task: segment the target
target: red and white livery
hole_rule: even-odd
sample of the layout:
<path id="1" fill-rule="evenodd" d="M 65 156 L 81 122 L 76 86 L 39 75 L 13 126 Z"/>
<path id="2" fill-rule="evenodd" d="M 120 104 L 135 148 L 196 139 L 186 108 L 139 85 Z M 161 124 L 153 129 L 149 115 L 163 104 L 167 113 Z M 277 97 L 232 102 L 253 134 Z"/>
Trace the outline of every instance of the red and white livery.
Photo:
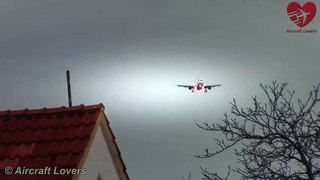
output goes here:
<path id="1" fill-rule="evenodd" d="M 203 90 L 205 91 L 203 92 L 209 92 L 207 91 L 212 89 L 211 88 L 217 87 L 222 85 L 223 84 L 209 85 L 205 85 L 203 81 L 204 80 L 199 80 L 194 84 L 196 85 L 177 85 L 178 87 L 182 87 L 187 88 L 193 92 L 193 93 L 195 92 L 199 92 Z"/>

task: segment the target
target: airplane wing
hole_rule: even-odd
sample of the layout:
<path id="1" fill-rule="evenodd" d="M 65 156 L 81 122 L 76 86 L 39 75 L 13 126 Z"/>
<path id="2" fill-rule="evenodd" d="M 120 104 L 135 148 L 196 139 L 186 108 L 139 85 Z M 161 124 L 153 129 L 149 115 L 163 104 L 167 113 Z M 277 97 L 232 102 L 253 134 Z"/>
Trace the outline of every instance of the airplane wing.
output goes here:
<path id="1" fill-rule="evenodd" d="M 208 85 L 204 86 L 205 89 L 209 89 L 210 90 L 212 88 L 217 87 L 222 85 L 223 84 L 219 84 L 215 85 Z"/>
<path id="2" fill-rule="evenodd" d="M 178 87 L 182 87 L 186 88 L 191 89 L 195 86 L 192 85 L 177 85 Z"/>

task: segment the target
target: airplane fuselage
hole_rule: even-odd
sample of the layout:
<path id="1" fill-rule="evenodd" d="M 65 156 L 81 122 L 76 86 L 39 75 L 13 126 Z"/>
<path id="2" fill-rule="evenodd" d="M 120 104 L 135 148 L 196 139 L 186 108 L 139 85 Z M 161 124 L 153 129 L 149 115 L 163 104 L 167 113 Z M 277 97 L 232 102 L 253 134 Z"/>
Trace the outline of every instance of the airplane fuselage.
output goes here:
<path id="1" fill-rule="evenodd" d="M 192 92 L 199 91 L 203 90 L 204 86 L 204 83 L 200 82 L 196 83 L 196 85 L 192 88 Z"/>

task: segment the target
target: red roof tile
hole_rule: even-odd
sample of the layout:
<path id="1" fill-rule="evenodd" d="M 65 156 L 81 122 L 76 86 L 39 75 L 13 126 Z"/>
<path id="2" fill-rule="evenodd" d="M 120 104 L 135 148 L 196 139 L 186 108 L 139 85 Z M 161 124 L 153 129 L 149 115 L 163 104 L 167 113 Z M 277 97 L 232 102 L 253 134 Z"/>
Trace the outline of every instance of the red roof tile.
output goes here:
<path id="1" fill-rule="evenodd" d="M 103 104 L 87 106 L 82 105 L 78 106 L 31 110 L 28 109 L 15 111 L 0 111 L 0 179 L 21 179 L 26 180 L 31 179 L 35 180 L 46 179 L 69 179 L 73 176 L 67 175 L 18 175 L 13 175 L 9 176 L 4 173 L 4 168 L 10 166 L 14 169 L 21 167 L 35 168 L 54 167 L 77 168 L 87 146 L 95 126 L 98 116 L 104 109 Z"/>

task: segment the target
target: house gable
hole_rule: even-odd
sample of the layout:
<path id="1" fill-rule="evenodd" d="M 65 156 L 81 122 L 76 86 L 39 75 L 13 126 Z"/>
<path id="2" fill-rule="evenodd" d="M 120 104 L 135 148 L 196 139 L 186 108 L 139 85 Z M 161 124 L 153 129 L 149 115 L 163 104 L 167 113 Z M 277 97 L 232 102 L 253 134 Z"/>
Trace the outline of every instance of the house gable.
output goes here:
<path id="1" fill-rule="evenodd" d="M 20 167 L 33 168 L 43 168 L 47 167 L 52 168 L 82 168 L 92 143 L 95 139 L 96 132 L 100 127 L 101 121 L 105 116 L 103 112 L 104 106 L 101 104 L 98 105 L 86 106 L 83 105 L 70 107 L 50 108 L 46 108 L 33 110 L 28 109 L 16 111 L 0 111 L 0 179 L 6 179 L 10 178 L 21 179 L 31 179 L 35 180 L 46 179 L 75 179 L 79 177 L 68 174 L 61 175 L 45 174 L 32 174 L 13 175 L 9 176 L 4 173 L 5 167 L 10 166 L 15 170 Z"/>

